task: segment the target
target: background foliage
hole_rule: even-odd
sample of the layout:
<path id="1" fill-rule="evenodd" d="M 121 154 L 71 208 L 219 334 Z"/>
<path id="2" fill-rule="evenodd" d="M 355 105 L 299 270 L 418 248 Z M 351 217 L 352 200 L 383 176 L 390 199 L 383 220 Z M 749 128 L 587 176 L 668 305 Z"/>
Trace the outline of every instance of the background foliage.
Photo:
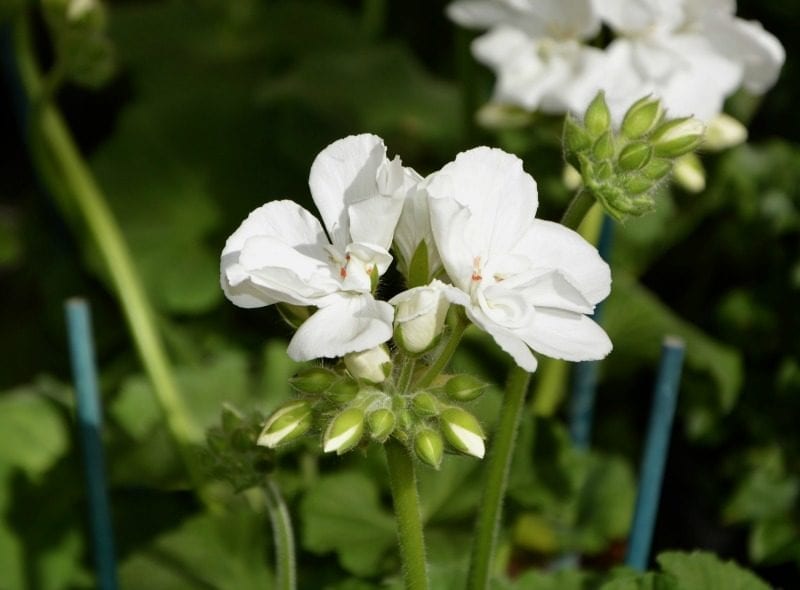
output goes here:
<path id="1" fill-rule="evenodd" d="M 492 78 L 468 56 L 469 36 L 446 21 L 440 2 L 159 0 L 112 2 L 108 10 L 116 69 L 108 84 L 91 90 L 67 84 L 59 94 L 59 102 L 111 203 L 155 307 L 193 417 L 204 429 L 218 425 L 222 402 L 265 414 L 290 395 L 286 380 L 297 368 L 283 352 L 287 332 L 274 310 L 242 311 L 224 301 L 218 285 L 218 254 L 226 237 L 249 211 L 269 199 L 289 197 L 311 207 L 306 181 L 310 163 L 323 146 L 350 133 L 373 131 L 422 174 L 435 170 L 460 150 L 482 142 L 518 152 L 540 185 L 541 217 L 557 219 L 570 196 L 561 183 L 560 122 L 538 117 L 530 127 L 495 133 L 476 127 L 472 112 L 489 97 Z M 699 196 L 673 191 L 660 196 L 657 213 L 620 228 L 614 256 L 614 290 L 604 320 L 616 349 L 603 366 L 594 450 L 584 455 L 570 448 L 561 415 L 529 417 L 515 461 L 504 546 L 509 574 L 550 562 L 563 552 L 581 551 L 588 565 L 603 570 L 620 562 L 632 509 L 636 471 L 661 335 L 669 331 L 687 339 L 687 368 L 654 549 L 707 549 L 749 565 L 776 586 L 791 587 L 800 567 L 800 443 L 796 426 L 800 408 L 800 318 L 795 309 L 800 283 L 800 123 L 794 109 L 799 74 L 791 23 L 800 19 L 800 5 L 776 0 L 740 2 L 739 15 L 760 20 L 786 44 L 788 59 L 779 84 L 760 104 L 745 95 L 732 98 L 728 110 L 750 124 L 751 143 L 705 158 L 709 188 Z M 7 83 L 0 95 L 0 333 L 0 588 L 91 588 L 80 461 L 76 446 L 62 307 L 65 298 L 80 293 L 91 299 L 107 415 L 106 439 L 123 588 L 269 588 L 271 541 L 262 502 L 252 494 L 228 495 L 225 515 L 204 514 L 184 485 L 179 464 L 96 252 L 77 216 L 42 192 L 16 127 L 14 88 Z M 319 456 L 310 442 L 278 457 L 276 475 L 289 498 L 302 547 L 300 587 L 362 590 L 397 570 L 394 533 L 381 454 L 334 459 Z M 479 495 L 479 463 L 453 456 L 439 473 L 424 471 L 421 484 L 434 575 L 451 582 L 464 556 Z M 456 363 L 501 384 L 508 361 L 473 333 Z M 692 563 L 665 556 L 651 582 L 619 580 L 603 588 L 686 587 Z M 596 588 L 589 574 L 528 574 L 507 588 Z M 486 417 L 496 413 L 500 392 L 495 388 L 482 402 Z"/>

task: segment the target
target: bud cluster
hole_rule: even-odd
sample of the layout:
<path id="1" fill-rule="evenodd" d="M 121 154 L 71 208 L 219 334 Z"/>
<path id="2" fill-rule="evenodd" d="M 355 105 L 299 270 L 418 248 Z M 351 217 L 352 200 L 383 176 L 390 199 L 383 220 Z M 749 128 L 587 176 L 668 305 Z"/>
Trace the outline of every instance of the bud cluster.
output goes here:
<path id="1" fill-rule="evenodd" d="M 310 432 L 320 432 L 323 452 L 340 455 L 373 442 L 381 444 L 393 437 L 412 449 L 420 460 L 435 468 L 439 467 L 446 449 L 480 458 L 485 454 L 484 433 L 477 419 L 460 405 L 478 398 L 485 388 L 485 384 L 471 375 L 440 376 L 434 385 L 415 391 L 400 390 L 394 377 L 392 360 L 385 346 L 353 355 L 348 355 L 335 368 L 312 367 L 302 370 L 289 381 L 299 396 L 278 408 L 264 423 L 260 433 L 253 442 L 263 447 L 274 448 L 297 440 Z"/>
<path id="2" fill-rule="evenodd" d="M 620 221 L 630 216 L 639 216 L 654 209 L 653 191 L 672 171 L 675 160 L 693 152 L 703 141 L 705 127 L 699 120 L 689 117 L 666 120 L 660 101 L 652 97 L 642 98 L 632 105 L 625 115 L 618 131 L 612 129 L 610 112 L 601 91 L 588 107 L 582 123 L 570 115 L 566 116 L 563 142 L 567 161 L 579 171 L 585 188 L 597 198 L 612 217 Z"/>

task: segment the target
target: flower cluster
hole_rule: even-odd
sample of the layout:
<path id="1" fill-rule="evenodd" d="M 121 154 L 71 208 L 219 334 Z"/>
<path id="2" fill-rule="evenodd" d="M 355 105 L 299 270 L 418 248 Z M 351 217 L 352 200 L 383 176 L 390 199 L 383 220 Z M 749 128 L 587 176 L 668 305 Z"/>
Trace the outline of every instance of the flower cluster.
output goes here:
<path id="1" fill-rule="evenodd" d="M 309 185 L 323 223 L 294 201 L 272 201 L 256 209 L 228 239 L 221 256 L 221 283 L 226 296 L 237 305 L 250 308 L 278 304 L 301 320 L 287 351 L 294 360 L 342 359 L 329 367 L 315 367 L 294 380 L 302 398 L 280 409 L 267 422 L 259 443 L 271 447 L 306 433 L 320 415 L 324 420 L 323 449 L 340 453 L 353 448 L 367 431 L 379 442 L 391 435 L 412 445 L 426 462 L 438 466 L 444 438 L 454 450 L 482 457 L 484 437 L 477 420 L 459 406 L 476 387 L 462 379 L 432 373 L 422 378 L 446 331 L 448 311 L 452 305 L 456 323 L 469 321 L 484 331 L 526 371 L 536 371 L 534 351 L 555 358 L 577 361 L 603 358 L 612 348 L 606 333 L 588 317 L 610 290 L 610 270 L 592 246 L 571 230 L 554 223 L 535 219 L 538 187 L 516 156 L 484 146 L 467 151 L 425 179 L 396 158 L 388 160 L 383 140 L 367 133 L 338 140 L 321 152 L 312 164 Z M 395 258 L 409 288 L 386 301 L 376 298 L 380 280 Z"/>
<path id="2" fill-rule="evenodd" d="M 550 113 L 582 113 L 598 90 L 604 90 L 615 122 L 619 123 L 632 98 L 655 94 L 673 116 L 693 116 L 710 123 L 721 111 L 724 99 L 740 87 L 754 93 L 763 93 L 774 84 L 786 55 L 780 42 L 757 23 L 735 18 L 735 0 L 457 0 L 448 7 L 448 15 L 461 26 L 490 30 L 475 40 L 472 51 L 477 59 L 496 71 L 498 79 L 495 91 L 495 101 Z M 604 23 L 615 36 L 603 50 L 589 44 L 597 35 Z"/>

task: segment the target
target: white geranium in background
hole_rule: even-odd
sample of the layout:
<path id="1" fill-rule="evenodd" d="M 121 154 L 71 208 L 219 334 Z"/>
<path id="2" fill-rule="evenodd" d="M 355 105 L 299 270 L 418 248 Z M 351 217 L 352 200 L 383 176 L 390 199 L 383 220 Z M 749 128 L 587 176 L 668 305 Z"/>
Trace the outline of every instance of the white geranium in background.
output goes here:
<path id="1" fill-rule="evenodd" d="M 236 305 L 249 308 L 281 303 L 320 308 L 297 331 L 288 348 L 289 355 L 297 361 L 324 357 L 336 357 L 373 348 L 392 337 L 393 306 L 373 298 L 372 289 L 378 277 L 386 271 L 393 259 L 388 250 L 403 204 L 405 194 L 419 178 L 414 172 L 402 167 L 398 158 L 388 161 L 383 141 L 375 135 L 364 134 L 338 140 L 320 152 L 312 165 L 309 182 L 312 196 L 326 228 L 309 212 L 292 201 L 272 201 L 254 210 L 227 241 L 221 256 L 221 283 L 226 296 Z"/>
<path id="2" fill-rule="evenodd" d="M 497 72 L 495 100 L 534 110 L 555 113 L 565 112 L 582 113 L 597 90 L 604 90 L 615 121 L 619 122 L 633 99 L 651 94 L 661 99 L 670 116 L 694 116 L 708 122 L 721 112 L 724 99 L 741 87 L 752 93 L 761 94 L 774 84 L 785 58 L 781 43 L 757 23 L 736 18 L 734 0 L 572 0 L 568 2 L 523 0 L 458 0 L 447 9 L 452 20 L 464 26 L 490 28 L 490 32 L 474 41 L 473 52 L 476 58 Z M 598 30 L 601 20 L 610 28 L 615 37 L 603 51 L 586 45 Z"/>
<path id="3" fill-rule="evenodd" d="M 451 285 L 435 282 L 451 302 L 463 306 L 472 322 L 490 334 L 501 348 L 510 354 L 521 368 L 533 372 L 538 364 L 530 349 L 547 356 L 574 361 L 601 359 L 611 350 L 611 343 L 604 331 L 587 316 L 610 291 L 610 270 L 596 249 L 575 232 L 555 223 L 534 219 L 538 203 L 536 182 L 523 170 L 521 159 L 497 149 L 481 147 L 463 153 L 433 176 L 428 185 L 433 235 Z"/>

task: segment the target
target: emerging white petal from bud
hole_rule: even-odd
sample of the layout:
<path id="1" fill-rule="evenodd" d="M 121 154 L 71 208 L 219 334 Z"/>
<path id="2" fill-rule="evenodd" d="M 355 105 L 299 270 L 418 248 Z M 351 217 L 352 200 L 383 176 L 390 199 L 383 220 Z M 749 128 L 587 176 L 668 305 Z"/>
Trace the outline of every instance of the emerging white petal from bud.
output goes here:
<path id="1" fill-rule="evenodd" d="M 395 321 L 395 337 L 397 344 L 407 352 L 414 354 L 418 354 L 429 349 L 434 345 L 444 326 L 449 304 L 442 291 L 434 286 L 427 286 L 412 289 L 399 294 L 389 302 L 396 306 Z"/>
<path id="2" fill-rule="evenodd" d="M 324 453 L 335 452 L 340 455 L 350 450 L 357 445 L 361 438 L 364 430 L 364 421 L 365 417 L 363 409 L 357 408 L 349 408 L 337 415 L 330 423 L 323 437 L 323 449 Z"/>
<path id="3" fill-rule="evenodd" d="M 676 160 L 673 170 L 674 179 L 682 188 L 691 193 L 698 193 L 704 191 L 706 184 L 705 170 L 699 158 L 693 152 L 682 156 Z"/>
<path id="4" fill-rule="evenodd" d="M 482 459 L 485 453 L 484 434 L 476 418 L 468 412 L 458 407 L 452 407 L 443 411 L 440 415 L 442 430 L 448 442 L 459 451 Z"/>
<path id="5" fill-rule="evenodd" d="M 300 437 L 308 431 L 311 425 L 311 409 L 308 403 L 304 401 L 294 401 L 280 408 L 268 419 L 257 441 L 257 445 L 272 448 Z"/>
<path id="6" fill-rule="evenodd" d="M 718 115 L 709 121 L 705 137 L 704 148 L 714 151 L 718 151 L 739 145 L 747 140 L 748 133 L 747 128 L 734 118 L 729 115 L 723 113 Z"/>
<path id="7" fill-rule="evenodd" d="M 352 376 L 374 384 L 381 383 L 387 378 L 391 371 L 392 362 L 388 351 L 385 346 L 379 346 L 365 351 L 350 353 L 344 356 L 344 361 L 345 365 Z"/>

